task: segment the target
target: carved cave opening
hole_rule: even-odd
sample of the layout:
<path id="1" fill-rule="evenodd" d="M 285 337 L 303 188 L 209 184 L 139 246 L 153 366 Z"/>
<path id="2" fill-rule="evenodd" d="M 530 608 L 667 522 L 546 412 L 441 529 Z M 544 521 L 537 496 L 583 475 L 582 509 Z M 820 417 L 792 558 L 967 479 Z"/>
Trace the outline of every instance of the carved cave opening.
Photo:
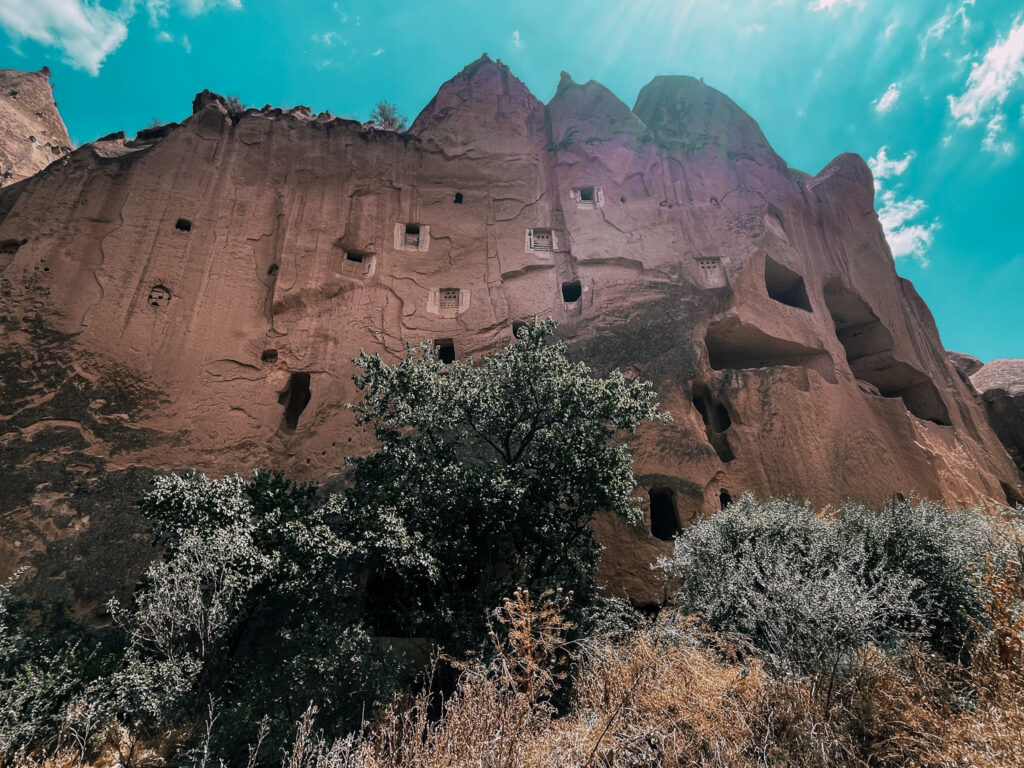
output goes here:
<path id="1" fill-rule="evenodd" d="M 443 364 L 450 364 L 456 361 L 456 357 L 455 347 L 453 339 L 439 339 L 435 341 L 435 347 L 438 357 Z"/>
<path id="2" fill-rule="evenodd" d="M 661 486 L 656 486 L 649 489 L 651 532 L 654 537 L 663 541 L 671 541 L 681 530 L 679 523 L 675 500 L 675 495 L 672 490 Z"/>
<path id="3" fill-rule="evenodd" d="M 582 202 L 593 202 L 596 200 L 595 189 L 595 187 L 582 187 L 579 191 L 579 200 Z"/>
<path id="4" fill-rule="evenodd" d="M 1008 484 L 1000 480 L 1000 485 L 1007 500 L 1007 504 L 1011 507 L 1020 506 L 1024 506 L 1024 496 L 1014 488 Z"/>
<path id="5" fill-rule="evenodd" d="M 732 318 L 709 326 L 705 338 L 711 367 L 716 370 L 735 369 L 754 369 L 781 366 L 796 366 L 818 370 L 827 380 L 832 377 L 832 362 L 826 350 L 809 347 L 799 343 L 771 336 L 755 326 L 744 324 Z"/>
<path id="6" fill-rule="evenodd" d="M 408 247 L 419 247 L 420 243 L 420 224 L 406 224 L 404 228 L 404 244 Z"/>
<path id="7" fill-rule="evenodd" d="M 454 198 L 454 204 L 463 204 L 463 194 L 460 192 L 456 192 Z"/>
<path id="8" fill-rule="evenodd" d="M 174 226 L 176 230 L 188 232 L 191 231 L 192 225 L 191 221 L 183 218 L 179 218 Z"/>
<path id="9" fill-rule="evenodd" d="M 732 504 L 733 500 L 732 496 L 729 491 L 725 489 L 721 489 L 719 495 L 719 501 L 720 509 L 723 510 L 729 505 Z"/>
<path id="10" fill-rule="evenodd" d="M 350 251 L 345 251 L 345 257 L 347 261 L 356 263 L 361 265 L 364 261 L 364 254 Z"/>
<path id="11" fill-rule="evenodd" d="M 692 401 L 703 421 L 707 438 L 721 461 L 727 463 L 735 460 L 735 455 L 730 446 L 725 432 L 731 427 L 732 421 L 727 409 L 723 403 L 713 396 L 707 387 L 700 383 L 693 385 Z"/>
<path id="12" fill-rule="evenodd" d="M 262 352 L 261 357 L 261 362 L 266 363 L 276 363 L 278 359 L 278 351 L 275 349 L 267 349 Z"/>
<path id="13" fill-rule="evenodd" d="M 825 289 L 825 300 L 834 324 L 837 337 L 844 348 L 848 364 L 854 376 L 876 388 L 881 396 L 889 398 L 900 398 L 909 412 L 920 419 L 946 426 L 951 424 L 948 410 L 938 389 L 925 373 L 894 357 L 892 335 L 865 301 L 852 291 L 836 283 L 829 283 Z"/>
<path id="14" fill-rule="evenodd" d="M 582 287 L 579 281 L 562 282 L 561 288 L 562 298 L 565 303 L 575 303 L 581 298 L 582 292 Z"/>
<path id="15" fill-rule="evenodd" d="M 278 264 L 272 264 L 268 267 L 267 274 L 268 276 L 275 277 L 278 273 L 280 268 Z"/>
<path id="16" fill-rule="evenodd" d="M 278 403 L 285 406 L 282 422 L 282 429 L 287 432 L 294 432 L 297 427 L 299 418 L 309 403 L 311 398 L 310 384 L 311 378 L 309 373 L 301 372 L 291 373 L 286 388 L 279 393 Z"/>
<path id="17" fill-rule="evenodd" d="M 766 256 L 764 268 L 765 283 L 769 297 L 775 301 L 795 308 L 810 312 L 812 311 L 803 277 L 796 272 Z"/>

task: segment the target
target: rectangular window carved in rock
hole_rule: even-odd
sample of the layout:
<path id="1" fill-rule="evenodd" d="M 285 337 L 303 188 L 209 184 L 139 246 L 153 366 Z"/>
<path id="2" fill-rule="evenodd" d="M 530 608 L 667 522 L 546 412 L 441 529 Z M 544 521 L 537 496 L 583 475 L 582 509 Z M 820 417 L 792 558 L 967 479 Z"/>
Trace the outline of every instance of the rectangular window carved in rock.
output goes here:
<path id="1" fill-rule="evenodd" d="M 396 250 L 405 251 L 416 251 L 425 252 L 429 250 L 430 237 L 429 232 L 429 226 L 416 223 L 408 223 L 400 222 L 394 224 L 394 246 Z"/>
<path id="2" fill-rule="evenodd" d="M 409 247 L 418 248 L 420 243 L 420 229 L 419 225 L 413 224 L 406 224 L 404 234 L 404 244 Z"/>
<path id="3" fill-rule="evenodd" d="M 456 358 L 454 341 L 451 339 L 439 339 L 435 341 L 435 348 L 441 362 L 445 364 L 450 364 L 454 362 Z"/>
<path id="4" fill-rule="evenodd" d="M 191 221 L 183 218 L 181 218 L 176 221 L 175 228 L 178 230 L 187 232 L 191 230 L 192 225 Z"/>
<path id="5" fill-rule="evenodd" d="M 583 187 L 577 187 L 572 189 L 572 197 L 578 209 L 595 209 L 603 206 L 603 193 L 601 188 L 596 186 L 587 186 Z"/>
<path id="6" fill-rule="evenodd" d="M 709 258 L 697 257 L 696 261 L 699 271 L 700 284 L 704 287 L 710 288 L 725 287 L 727 284 L 726 277 L 720 259 L 716 258 Z"/>

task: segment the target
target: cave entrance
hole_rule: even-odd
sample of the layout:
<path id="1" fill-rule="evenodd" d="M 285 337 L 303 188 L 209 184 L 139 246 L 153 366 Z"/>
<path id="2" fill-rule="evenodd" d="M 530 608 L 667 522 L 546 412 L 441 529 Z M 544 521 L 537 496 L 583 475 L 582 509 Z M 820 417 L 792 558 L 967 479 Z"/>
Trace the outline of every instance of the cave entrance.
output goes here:
<path id="1" fill-rule="evenodd" d="M 454 198 L 454 204 L 463 204 L 463 194 L 460 192 L 456 192 Z"/>
<path id="2" fill-rule="evenodd" d="M 948 411 L 938 389 L 925 373 L 894 357 L 892 335 L 864 300 L 848 289 L 831 281 L 825 288 L 825 300 L 834 324 L 837 337 L 844 348 L 848 364 L 855 377 L 874 386 L 882 397 L 901 399 L 909 412 L 920 419 L 946 426 L 951 424 Z"/>
<path id="3" fill-rule="evenodd" d="M 456 357 L 455 347 L 453 339 L 438 339 L 435 343 L 435 347 L 438 357 L 442 363 L 447 364 L 455 363 Z"/>
<path id="4" fill-rule="evenodd" d="M 700 415 L 704 425 L 707 438 L 721 461 L 727 463 L 734 460 L 735 456 L 730 446 L 725 432 L 732 426 L 732 420 L 724 404 L 713 396 L 706 386 L 698 383 L 693 386 L 692 402 Z"/>
<path id="5" fill-rule="evenodd" d="M 767 292 L 770 298 L 777 302 L 799 309 L 810 312 L 812 311 L 803 276 L 767 256 L 765 256 L 764 275 Z"/>
<path id="6" fill-rule="evenodd" d="M 582 287 L 580 281 L 571 281 L 569 282 L 563 282 L 561 286 L 561 290 L 563 301 L 568 304 L 577 302 L 581 298 L 582 292 Z"/>
<path id="7" fill-rule="evenodd" d="M 311 378 L 310 373 L 298 372 L 291 374 L 285 389 L 279 393 L 278 403 L 285 406 L 282 422 L 282 429 L 290 433 L 296 430 L 299 418 L 309 403 L 311 398 L 310 386 Z"/>
<path id="8" fill-rule="evenodd" d="M 175 224 L 175 228 L 180 231 L 184 231 L 187 232 L 191 231 L 192 225 L 191 221 L 183 218 L 179 218 Z"/>
<path id="9" fill-rule="evenodd" d="M 681 530 L 679 523 L 675 500 L 675 494 L 671 489 L 661 486 L 656 486 L 649 489 L 651 532 L 654 537 L 663 541 L 671 541 Z"/>

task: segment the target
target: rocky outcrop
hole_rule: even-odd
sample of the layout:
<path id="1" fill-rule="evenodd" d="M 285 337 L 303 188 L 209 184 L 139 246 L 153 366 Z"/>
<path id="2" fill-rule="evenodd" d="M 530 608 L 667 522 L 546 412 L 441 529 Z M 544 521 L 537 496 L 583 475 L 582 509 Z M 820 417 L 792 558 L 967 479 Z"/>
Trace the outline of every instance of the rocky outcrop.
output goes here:
<path id="1" fill-rule="evenodd" d="M 1024 359 L 999 359 L 986 364 L 971 375 L 971 382 L 983 398 L 992 427 L 1020 470 L 1024 473 Z M 1014 502 L 1024 504 L 1024 497 L 1016 490 L 1007 488 L 1007 495 Z"/>
<path id="2" fill-rule="evenodd" d="M 958 352 L 950 351 L 946 351 L 947 358 L 962 380 L 969 382 L 971 376 L 983 367 L 984 363 L 979 359 L 970 355 Z"/>
<path id="3" fill-rule="evenodd" d="M 5 186 L 25 179 L 71 151 L 71 141 L 53 98 L 49 69 L 45 67 L 37 72 L 23 72 L 15 70 L 0 70 L 0 186 Z"/>
<path id="4" fill-rule="evenodd" d="M 190 467 L 213 473 L 276 467 L 304 480 L 341 474 L 344 456 L 371 450 L 373 436 L 355 427 L 345 404 L 356 399 L 351 360 L 362 348 L 397 358 L 406 343 L 433 338 L 460 357 L 488 353 L 511 342 L 513 325 L 535 314 L 555 316 L 572 353 L 602 373 L 616 367 L 653 381 L 673 422 L 647 426 L 632 445 L 648 524 L 634 530 L 613 519 L 598 520 L 597 533 L 607 548 L 601 573 L 612 589 L 645 604 L 661 598 L 648 563 L 671 547 L 664 538 L 745 490 L 834 503 L 850 498 L 875 503 L 901 492 L 963 504 L 1017 492 L 1017 470 L 988 424 L 981 402 L 946 358 L 931 315 L 910 284 L 898 277 L 873 206 L 872 175 L 860 157 L 842 154 L 814 177 L 786 167 L 751 118 L 723 94 L 689 77 L 660 77 L 644 88 L 633 110 L 598 83 L 577 84 L 565 74 L 550 104 L 542 105 L 502 64 L 483 57 L 445 84 L 404 135 L 301 109 L 234 112 L 216 94 L 201 94 L 187 120 L 128 140 L 118 134 L 77 149 L 67 160 L 0 194 L 0 240 L 12 244 L 0 258 L 4 334 L 0 347 L 20 363 L 3 383 L 0 451 L 19 492 L 0 498 L 10 563 L 27 562 L 47 595 L 84 606 L 95 592 L 80 574 L 88 567 L 109 585 L 139 572 L 144 533 L 125 509 L 149 472 Z M 106 482 L 115 484 L 114 503 L 90 505 Z M 103 560 L 98 541 L 122 560 Z"/>

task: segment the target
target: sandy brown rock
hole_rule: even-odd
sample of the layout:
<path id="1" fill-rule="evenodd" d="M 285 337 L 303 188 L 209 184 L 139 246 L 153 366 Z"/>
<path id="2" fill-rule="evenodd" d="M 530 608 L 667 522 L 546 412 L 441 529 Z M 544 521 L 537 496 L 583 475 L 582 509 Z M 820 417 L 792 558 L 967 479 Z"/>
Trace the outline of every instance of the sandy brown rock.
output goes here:
<path id="1" fill-rule="evenodd" d="M 654 381 L 672 423 L 647 426 L 634 442 L 636 475 L 650 516 L 641 529 L 603 518 L 596 529 L 607 550 L 601 573 L 612 590 L 647 604 L 663 596 L 648 564 L 671 545 L 657 537 L 710 514 L 746 489 L 834 504 L 849 498 L 876 503 L 902 492 L 964 505 L 1017 489 L 1017 470 L 988 423 L 981 403 L 947 359 L 929 311 L 908 282 L 898 277 L 874 209 L 872 175 L 860 157 L 842 154 L 814 177 L 791 169 L 775 154 L 755 122 L 728 98 L 691 77 L 656 78 L 630 109 L 603 86 L 564 78 L 545 107 L 500 63 L 483 58 L 446 83 L 405 134 L 377 131 L 347 120 L 268 108 L 230 115 L 223 98 L 202 93 L 184 123 L 129 141 L 118 135 L 77 149 L 68 161 L 0 194 L 0 240 L 25 242 L 0 258 L 4 333 L 0 347 L 15 357 L 53 337 L 44 376 L 15 374 L 6 379 L 0 449 L 23 491 L 1 502 L 11 538 L 53 595 L 79 603 L 93 593 L 70 577 L 75 563 L 97 563 L 111 585 L 124 576 L 98 561 L 94 542 L 52 529 L 55 515 L 76 531 L 102 527 L 108 548 L 141 533 L 116 515 L 122 507 L 83 507 L 79 495 L 109 475 L 129 480 L 153 471 L 192 467 L 214 474 L 274 467 L 306 480 L 340 474 L 344 457 L 372 449 L 371 435 L 354 428 L 345 404 L 356 399 L 351 359 L 363 348 L 397 359 L 407 341 L 449 340 L 459 357 L 485 354 L 511 342 L 513 324 L 534 314 L 555 316 L 572 353 L 601 373 L 617 367 Z M 86 392 L 50 416 L 50 392 L 78 375 Z M 99 429 L 100 416 L 119 420 L 117 431 Z"/>
<path id="2" fill-rule="evenodd" d="M 1024 474 L 1024 359 L 999 359 L 986 364 L 971 376 L 971 381 L 983 398 L 991 425 L 1020 469 Z M 1007 489 L 1007 495 L 1013 500 L 1024 505 L 1024 499 L 1018 489 Z"/>
<path id="3" fill-rule="evenodd" d="M 951 351 L 946 351 L 946 357 L 963 380 L 968 381 L 972 375 L 982 368 L 984 364 L 981 360 L 973 356 L 963 353 Z"/>
<path id="4" fill-rule="evenodd" d="M 29 177 L 70 152 L 71 142 L 66 128 L 54 102 L 49 69 L 45 67 L 37 72 L 24 72 L 16 70 L 0 70 L 0 186 L 9 185 Z"/>

